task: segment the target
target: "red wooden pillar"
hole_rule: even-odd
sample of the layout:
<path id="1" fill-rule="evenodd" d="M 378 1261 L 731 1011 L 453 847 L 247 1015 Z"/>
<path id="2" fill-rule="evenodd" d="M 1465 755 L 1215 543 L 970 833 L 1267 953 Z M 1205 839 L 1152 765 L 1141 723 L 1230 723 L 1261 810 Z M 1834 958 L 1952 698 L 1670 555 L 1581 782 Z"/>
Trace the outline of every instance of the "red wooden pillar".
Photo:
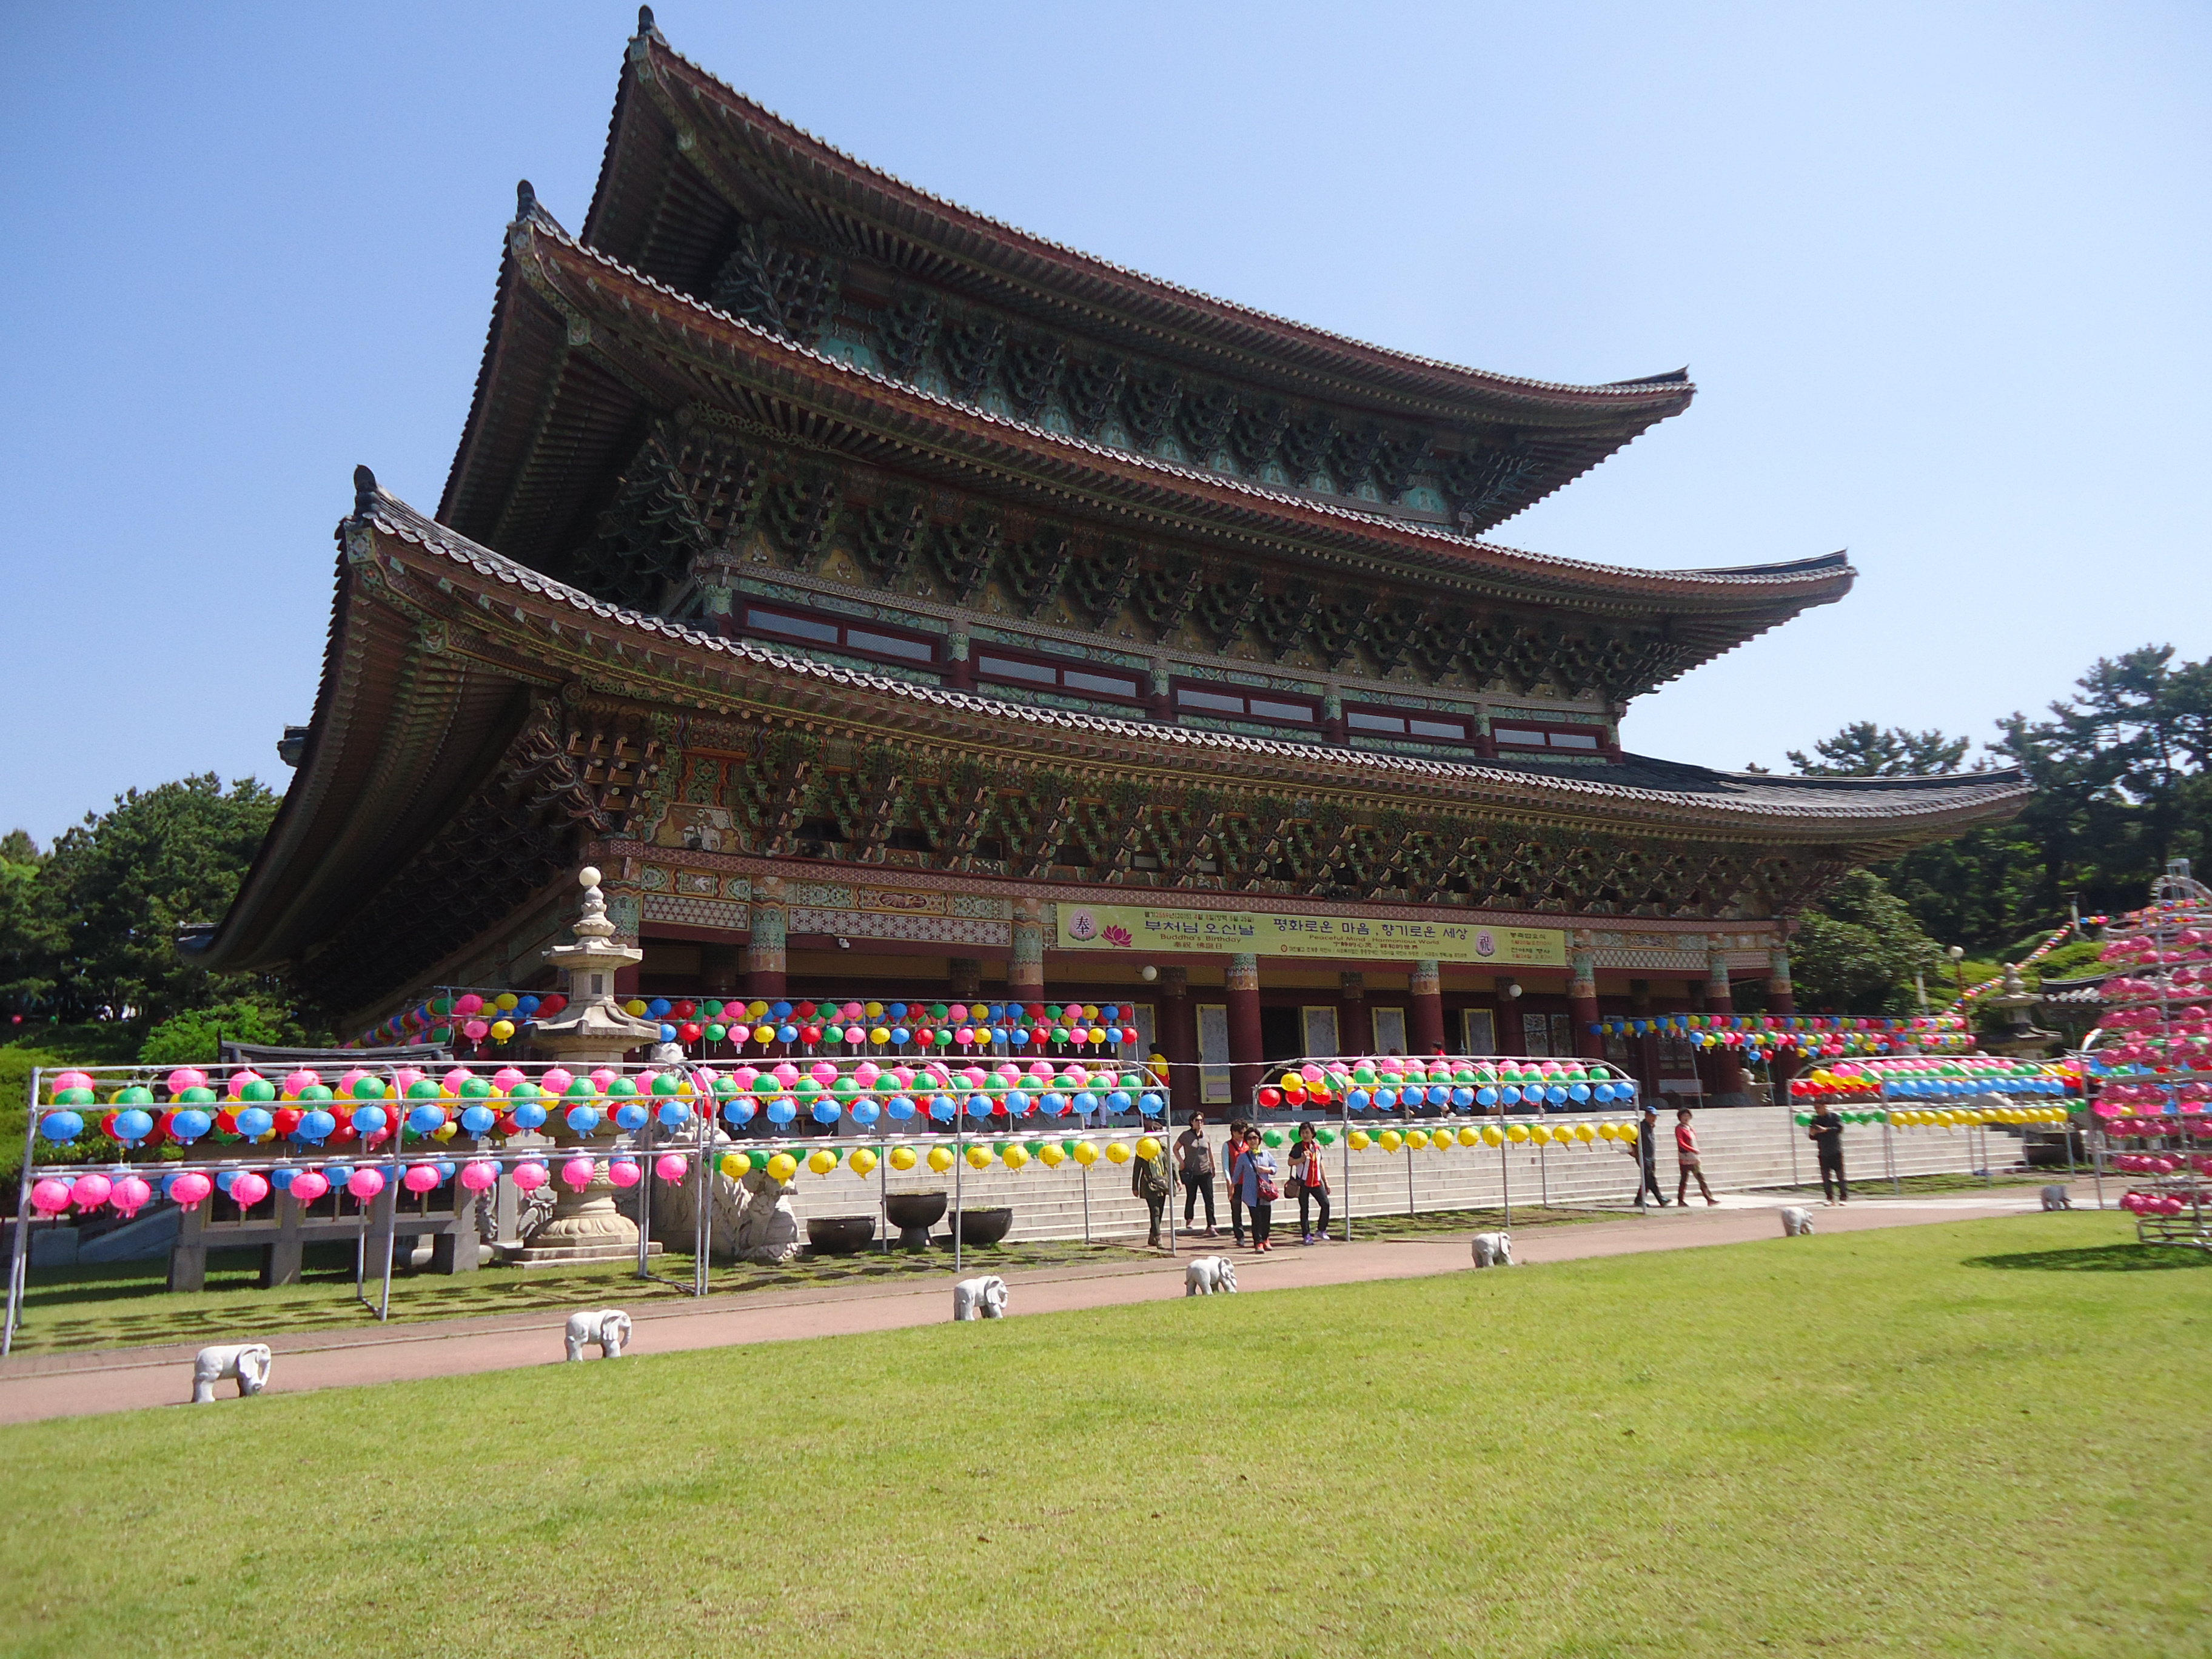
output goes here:
<path id="1" fill-rule="evenodd" d="M 1230 957 L 1225 975 L 1225 994 L 1231 1075 L 1231 1104 L 1239 1109 L 1249 1109 L 1265 1073 L 1257 956 L 1241 952 Z"/>
<path id="2" fill-rule="evenodd" d="M 1194 1006 L 1189 995 L 1188 969 L 1173 965 L 1161 970 L 1160 991 L 1156 1010 L 1156 1034 L 1160 1049 L 1170 1063 L 1170 1109 L 1186 1117 L 1201 1106 Z"/>
<path id="3" fill-rule="evenodd" d="M 1583 1058 L 1602 1059 L 1605 1053 L 1602 1037 L 1595 1029 L 1600 1017 L 1595 976 L 1594 939 L 1587 930 L 1576 933 L 1570 958 L 1571 973 L 1568 996 L 1576 1054 Z"/>
<path id="4" fill-rule="evenodd" d="M 750 908 L 750 929 L 744 957 L 744 994 L 750 999 L 774 1001 L 783 998 L 787 985 L 787 948 L 788 911 L 783 900 L 781 882 L 769 877 L 757 885 Z"/>
<path id="5" fill-rule="evenodd" d="M 1659 1039 L 1656 1033 L 1649 1030 L 1633 1037 L 1634 1071 L 1646 1098 L 1656 1102 L 1659 1072 Z M 1632 1018 L 1649 1020 L 1652 1012 L 1649 980 L 1630 980 L 1630 1008 Z"/>
<path id="6" fill-rule="evenodd" d="M 1795 1016 L 1796 1010 L 1790 975 L 1790 962 L 1786 933 L 1770 948 L 1767 987 L 1769 1010 L 1774 1016 L 1784 1018 Z M 1770 1063 L 1770 1072 L 1779 1103 L 1790 1079 L 1796 1074 L 1800 1065 L 1797 1056 L 1777 1051 Z"/>
<path id="7" fill-rule="evenodd" d="M 1708 1012 L 1717 1015 L 1733 1015 L 1734 1008 L 1724 939 L 1717 935 L 1709 939 L 1709 963 L 1705 995 Z M 1745 1092 L 1745 1083 L 1739 1059 L 1734 1051 L 1723 1046 L 1712 1049 L 1716 1092 L 1722 1096 L 1742 1096 Z"/>
<path id="8" fill-rule="evenodd" d="M 1430 1055 L 1446 1047 L 1439 963 L 1434 960 L 1415 962 L 1409 981 L 1408 1049 L 1414 1055 Z"/>
<path id="9" fill-rule="evenodd" d="M 1356 970 L 1341 972 L 1339 1030 L 1339 1050 L 1343 1055 L 1364 1056 L 1373 1052 L 1372 1020 L 1365 1000 L 1364 974 Z"/>

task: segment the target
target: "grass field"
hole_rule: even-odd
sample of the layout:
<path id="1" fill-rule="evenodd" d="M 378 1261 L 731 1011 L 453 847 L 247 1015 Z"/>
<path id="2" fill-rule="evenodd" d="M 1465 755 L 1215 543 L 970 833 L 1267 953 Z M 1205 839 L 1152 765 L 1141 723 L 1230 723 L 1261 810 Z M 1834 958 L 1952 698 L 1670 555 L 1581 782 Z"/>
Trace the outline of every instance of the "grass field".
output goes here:
<path id="1" fill-rule="evenodd" d="M 2087 1213 L 1922 1226 L 1348 1287 L 1205 1299 L 57 1422 L 0 1431 L 12 1526 L 0 1544 L 0 1643 L 9 1654 L 286 1653 L 1043 1655 L 1740 1655 L 1747 1653 L 2201 1656 L 2212 1647 L 2205 1540 L 2212 1532 L 2212 1263 L 2136 1247 L 2117 1218 Z"/>
<path id="2" fill-rule="evenodd" d="M 210 1251 L 206 1290 L 187 1293 L 166 1291 L 166 1261 L 28 1269 L 17 1352 L 36 1353 L 223 1340 L 246 1325 L 260 1334 L 370 1328 L 380 1291 L 381 1245 L 373 1250 L 363 1302 L 354 1295 L 355 1247 L 328 1243 L 308 1246 L 301 1284 L 261 1289 L 258 1251 Z M 389 1322 L 408 1323 L 605 1304 L 611 1297 L 641 1302 L 687 1299 L 695 1278 L 692 1256 L 672 1253 L 654 1258 L 653 1279 L 639 1281 L 631 1261 L 562 1268 L 495 1267 L 462 1275 L 401 1272 L 392 1280 Z M 816 1257 L 808 1252 L 780 1267 L 715 1262 L 709 1269 L 709 1293 L 718 1296 L 941 1274 L 952 1267 L 949 1244 L 914 1255 L 897 1250 Z M 967 1249 L 973 1271 L 998 1273 L 1156 1261 L 1133 1235 L 1119 1242 L 1021 1241 Z M 1362 1218 L 1354 1224 L 1359 1239 L 1422 1237 L 1503 1224 L 1498 1211 L 1468 1210 Z M 1514 1212 L 1516 1230 L 1608 1218 L 1601 1212 L 1523 1207 Z"/>

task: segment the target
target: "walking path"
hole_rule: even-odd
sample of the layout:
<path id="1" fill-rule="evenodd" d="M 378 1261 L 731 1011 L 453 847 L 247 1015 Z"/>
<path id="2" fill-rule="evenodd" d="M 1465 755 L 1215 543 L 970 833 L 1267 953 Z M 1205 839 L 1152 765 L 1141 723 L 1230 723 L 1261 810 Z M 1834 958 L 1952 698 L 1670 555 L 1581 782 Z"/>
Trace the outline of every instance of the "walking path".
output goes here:
<path id="1" fill-rule="evenodd" d="M 1235 1259 L 1243 1291 L 1433 1275 L 1469 1267 L 1468 1231 L 1409 1240 L 1302 1247 L 1292 1242 L 1260 1257 L 1221 1241 L 1186 1240 L 1182 1258 L 1009 1273 L 1012 1313 L 1019 1316 L 1181 1297 L 1186 1260 L 1216 1249 Z M 270 1392 L 282 1393 L 479 1373 L 562 1361 L 564 1310 L 275 1337 Z M 696 1303 L 647 1304 L 634 1310 L 633 1354 L 647 1355 L 726 1346 L 892 1329 L 944 1322 L 949 1317 L 950 1273 L 880 1284 L 716 1297 Z M 0 1425 L 179 1403 L 189 1395 L 195 1344 L 12 1358 L 0 1374 Z M 1798 1195 L 1729 1194 L 1717 1207 L 1670 1208 L 1615 1221 L 1540 1226 L 1515 1239 L 1516 1260 L 1530 1264 L 1763 1239 L 1778 1234 L 1777 1209 L 1809 1201 Z M 1923 1198 L 1863 1197 L 1840 1209 L 1814 1206 L 1820 1231 L 1845 1231 L 2024 1213 L 2040 1207 L 2034 1186 Z"/>

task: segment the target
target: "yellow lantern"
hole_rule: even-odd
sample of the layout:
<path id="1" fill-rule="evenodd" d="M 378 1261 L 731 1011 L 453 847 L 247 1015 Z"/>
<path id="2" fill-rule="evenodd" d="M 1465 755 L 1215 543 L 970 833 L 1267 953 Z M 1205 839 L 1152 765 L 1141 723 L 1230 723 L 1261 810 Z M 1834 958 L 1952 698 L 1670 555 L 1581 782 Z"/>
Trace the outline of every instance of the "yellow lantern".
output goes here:
<path id="1" fill-rule="evenodd" d="M 971 1168 L 980 1171 L 989 1167 L 993 1160 L 993 1153 L 988 1146 L 978 1144 L 971 1145 L 966 1149 L 965 1157 L 966 1161 Z"/>
<path id="2" fill-rule="evenodd" d="M 450 1140 L 457 1131 L 458 1125 L 449 1120 L 432 1132 L 432 1138 L 441 1142 Z M 273 1138 L 273 1130 L 258 1139 L 264 1139 Z"/>
<path id="3" fill-rule="evenodd" d="M 1067 1156 L 1058 1143 L 1047 1141 L 1038 1154 L 1039 1160 L 1048 1169 L 1056 1169 L 1065 1161 Z"/>
<path id="4" fill-rule="evenodd" d="M 1496 1124 L 1487 1124 L 1480 1128 L 1480 1138 L 1486 1146 L 1493 1148 L 1500 1146 L 1505 1139 L 1504 1133 Z"/>
<path id="5" fill-rule="evenodd" d="M 919 1160 L 915 1149 L 909 1146 L 901 1145 L 893 1147 L 889 1154 L 889 1162 L 893 1170 L 902 1172 L 912 1170 Z"/>
<path id="6" fill-rule="evenodd" d="M 806 1159 L 806 1167 L 817 1176 L 825 1176 L 836 1168 L 838 1161 L 835 1153 L 825 1148 L 814 1151 Z"/>
<path id="7" fill-rule="evenodd" d="M 941 1175 L 952 1167 L 952 1149 L 949 1146 L 933 1146 L 929 1149 L 929 1167 Z"/>
<path id="8" fill-rule="evenodd" d="M 1626 1123 L 1620 1126 L 1619 1139 L 1626 1144 L 1635 1145 L 1640 1137 L 1640 1133 L 1637 1125 L 1631 1123 Z"/>
<path id="9" fill-rule="evenodd" d="M 1127 1163 L 1131 1157 L 1130 1148 L 1123 1142 L 1115 1141 L 1109 1143 L 1105 1150 L 1105 1154 L 1109 1161 L 1117 1165 Z"/>
<path id="10" fill-rule="evenodd" d="M 1552 1130 L 1541 1122 L 1529 1127 L 1529 1141 L 1539 1147 L 1547 1146 L 1553 1139 Z"/>
<path id="11" fill-rule="evenodd" d="M 1457 1142 L 1462 1146 L 1471 1147 L 1480 1144 L 1482 1138 L 1480 1132 L 1473 1126 L 1466 1126 L 1458 1129 L 1456 1137 Z"/>
<path id="12" fill-rule="evenodd" d="M 1407 1129 L 1403 1137 L 1404 1143 L 1408 1146 L 1416 1150 L 1425 1148 L 1429 1142 L 1429 1136 L 1426 1131 L 1416 1127 Z"/>
<path id="13" fill-rule="evenodd" d="M 648 1004 L 641 999 L 631 998 L 623 1004 L 623 1012 L 634 1017 L 642 1017 L 647 1013 Z"/>
<path id="14" fill-rule="evenodd" d="M 1452 1131 L 1448 1128 L 1438 1128 L 1431 1133 L 1430 1146 L 1432 1152 L 1441 1152 L 1447 1151 L 1454 1144 Z"/>
<path id="15" fill-rule="evenodd" d="M 778 1152 L 769 1158 L 766 1172 L 778 1182 L 788 1182 L 794 1177 L 798 1168 L 797 1161 L 787 1152 Z"/>
<path id="16" fill-rule="evenodd" d="M 878 1155 L 872 1149 L 862 1147 L 854 1151 L 848 1160 L 848 1165 L 855 1176 L 865 1176 L 873 1172 L 878 1162 Z"/>
<path id="17" fill-rule="evenodd" d="M 1588 1122 L 1577 1123 L 1574 1127 L 1574 1134 L 1577 1140 L 1586 1145 L 1595 1139 L 1595 1129 Z"/>
<path id="18" fill-rule="evenodd" d="M 1158 1157 L 1162 1149 L 1160 1142 L 1152 1135 L 1145 1135 L 1136 1145 L 1137 1155 L 1149 1161 Z"/>
<path id="19" fill-rule="evenodd" d="M 1505 1131 L 1506 1138 L 1515 1145 L 1525 1145 L 1530 1139 L 1530 1133 L 1528 1126 L 1522 1123 L 1516 1122 L 1508 1126 Z"/>
<path id="20" fill-rule="evenodd" d="M 493 1023 L 489 1030 L 495 1041 L 502 1044 L 511 1040 L 514 1035 L 515 1028 L 512 1021 L 503 1018 Z"/>
<path id="21" fill-rule="evenodd" d="M 878 1026 L 872 1029 L 867 1036 L 872 1045 L 879 1046 L 888 1044 L 890 1038 L 890 1033 L 887 1028 Z"/>
<path id="22" fill-rule="evenodd" d="M 514 992 L 504 992 L 495 998 L 494 1005 L 501 1012 L 511 1012 L 519 1006 L 519 996 Z"/>
<path id="23" fill-rule="evenodd" d="M 1079 1166 L 1086 1169 L 1094 1164 L 1099 1155 L 1097 1146 L 1086 1139 L 1078 1141 L 1071 1155 Z"/>
<path id="24" fill-rule="evenodd" d="M 1365 1130 L 1356 1128 L 1350 1131 L 1347 1136 L 1347 1144 L 1352 1151 L 1364 1151 L 1371 1143 L 1371 1139 Z"/>
<path id="25" fill-rule="evenodd" d="M 1008 1170 L 1018 1170 L 1025 1166 L 1030 1158 L 1025 1147 L 1018 1143 L 1008 1146 L 1003 1155 L 1003 1160 Z"/>
<path id="26" fill-rule="evenodd" d="M 775 1039 L 775 1028 L 763 1024 L 755 1028 L 753 1034 L 754 1040 L 765 1046 Z"/>
<path id="27" fill-rule="evenodd" d="M 736 1180 L 742 1178 L 750 1169 L 750 1159 L 742 1154 L 732 1152 L 724 1154 L 718 1161 L 719 1172 L 726 1178 Z"/>
<path id="28" fill-rule="evenodd" d="M 755 1000 L 747 1004 L 744 1012 L 744 1017 L 749 1020 L 758 1021 L 767 1014 L 769 1005 L 765 1000 Z"/>
<path id="29" fill-rule="evenodd" d="M 1404 1142 L 1404 1138 L 1396 1128 L 1385 1128 L 1379 1137 L 1381 1146 L 1386 1152 L 1395 1152 Z"/>
<path id="30" fill-rule="evenodd" d="M 871 1000 L 864 1006 L 864 1014 L 872 1021 L 882 1018 L 884 1012 L 884 1005 L 878 1001 Z"/>

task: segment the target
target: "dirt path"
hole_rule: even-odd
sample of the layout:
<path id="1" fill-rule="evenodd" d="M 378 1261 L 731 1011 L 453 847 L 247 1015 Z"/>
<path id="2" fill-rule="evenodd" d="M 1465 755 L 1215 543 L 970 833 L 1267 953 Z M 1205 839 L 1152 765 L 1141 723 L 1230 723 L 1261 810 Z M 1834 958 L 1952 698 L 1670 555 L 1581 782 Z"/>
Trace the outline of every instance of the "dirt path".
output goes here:
<path id="1" fill-rule="evenodd" d="M 277 1337 L 270 1392 L 292 1392 L 468 1374 L 562 1362 L 565 1310 Z M 652 1305 L 635 1311 L 634 1354 L 647 1355 L 718 1346 L 900 1328 L 948 1319 L 951 1273 L 895 1283 L 714 1297 L 702 1303 Z M 195 1345 L 14 1358 L 0 1374 L 0 1425 L 180 1403 L 189 1397 Z M 1778 1208 L 1804 1199 L 1735 1194 L 1710 1207 L 1525 1231 L 1515 1242 L 1516 1259 L 1528 1264 L 1742 1242 L 1777 1236 Z M 1468 1231 L 1415 1239 L 1303 1247 L 1293 1242 L 1260 1257 L 1222 1240 L 1217 1248 L 1234 1260 L 1243 1292 L 1430 1275 L 1469 1268 Z M 1183 1294 L 1184 1261 L 1209 1247 L 1186 1245 L 1182 1258 L 1008 1273 L 1015 1316 L 1175 1298 Z M 1820 1231 L 1843 1231 L 2020 1214 L 2039 1207 L 2033 1186 L 1924 1198 L 1867 1197 L 1842 1208 L 1814 1207 Z"/>

